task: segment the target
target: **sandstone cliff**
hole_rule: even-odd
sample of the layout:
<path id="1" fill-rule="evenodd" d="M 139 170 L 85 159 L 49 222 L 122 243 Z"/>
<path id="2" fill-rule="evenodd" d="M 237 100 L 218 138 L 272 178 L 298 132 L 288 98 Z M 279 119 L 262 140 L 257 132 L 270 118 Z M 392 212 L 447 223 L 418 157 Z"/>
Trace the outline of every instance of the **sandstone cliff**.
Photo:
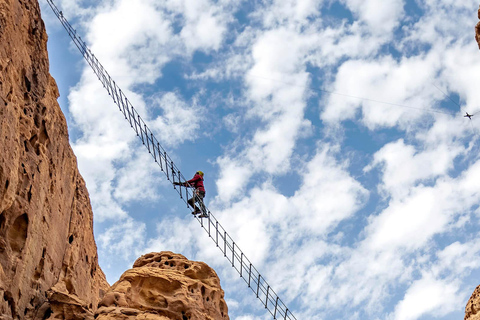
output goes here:
<path id="1" fill-rule="evenodd" d="M 141 257 L 134 263 L 133 268 L 125 272 L 100 302 L 96 320 L 110 320 L 117 319 L 130 320 L 139 319 L 160 320 L 229 320 L 227 306 L 223 298 L 224 293 L 220 286 L 220 281 L 214 270 L 204 263 L 187 260 L 184 256 L 170 252 L 149 253 Z"/>
<path id="2" fill-rule="evenodd" d="M 46 45 L 47 37 L 37 0 L 0 0 L 0 315 L 0 319 L 40 319 L 58 317 L 64 319 L 93 317 L 93 312 L 102 296 L 109 286 L 98 264 L 97 251 L 93 236 L 93 216 L 85 184 L 77 169 L 76 159 L 69 145 L 66 122 L 57 102 L 59 94 L 55 81 L 50 75 Z"/>

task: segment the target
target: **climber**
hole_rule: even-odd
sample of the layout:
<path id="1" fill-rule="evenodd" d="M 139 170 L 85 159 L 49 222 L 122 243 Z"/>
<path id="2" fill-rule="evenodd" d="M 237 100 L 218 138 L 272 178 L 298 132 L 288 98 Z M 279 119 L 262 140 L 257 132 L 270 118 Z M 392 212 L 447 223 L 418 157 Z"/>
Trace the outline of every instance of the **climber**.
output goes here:
<path id="1" fill-rule="evenodd" d="M 192 179 L 185 182 L 175 182 L 172 184 L 181 186 L 194 188 L 193 195 L 187 202 L 194 210 L 192 213 L 193 215 L 200 214 L 199 218 L 208 217 L 203 201 L 204 196 L 205 198 L 205 190 L 203 182 L 204 173 L 201 171 L 197 171 Z M 195 204 L 196 201 L 200 207 L 199 209 Z"/>
<path id="2" fill-rule="evenodd" d="M 473 115 L 472 115 L 467 112 L 466 111 L 466 115 L 463 117 L 468 117 L 471 121 L 471 119 Z"/>

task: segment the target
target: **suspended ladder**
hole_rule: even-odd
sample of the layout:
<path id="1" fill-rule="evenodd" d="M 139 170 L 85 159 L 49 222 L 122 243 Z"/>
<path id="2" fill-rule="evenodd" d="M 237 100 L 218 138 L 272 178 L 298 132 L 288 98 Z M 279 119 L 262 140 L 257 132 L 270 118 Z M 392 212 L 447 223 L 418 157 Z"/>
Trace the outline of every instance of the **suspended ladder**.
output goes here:
<path id="1" fill-rule="evenodd" d="M 182 200 L 188 205 L 188 199 L 196 196 L 195 192 L 185 187 L 173 185 L 176 182 L 182 182 L 187 181 L 172 160 L 122 91 L 87 46 L 85 42 L 77 35 L 76 31 L 58 9 L 52 0 L 46 0 L 51 8 L 81 53 L 128 122 L 153 158 L 179 195 Z M 248 259 L 214 216 L 203 203 L 201 199 L 197 199 L 203 214 L 208 217 L 202 218 L 195 216 L 200 225 L 239 274 L 256 296 L 275 319 L 297 320 L 284 303 Z"/>

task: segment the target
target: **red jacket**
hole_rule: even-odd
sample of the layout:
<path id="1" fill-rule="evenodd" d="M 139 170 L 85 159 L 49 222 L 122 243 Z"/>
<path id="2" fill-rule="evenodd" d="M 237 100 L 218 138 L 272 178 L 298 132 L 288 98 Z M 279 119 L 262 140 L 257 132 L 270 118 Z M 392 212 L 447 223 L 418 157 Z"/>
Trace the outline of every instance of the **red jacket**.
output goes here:
<path id="1" fill-rule="evenodd" d="M 186 182 L 187 185 L 187 183 L 194 188 L 199 190 L 200 191 L 205 192 L 203 181 L 203 179 L 199 174 L 195 174 L 194 177 Z"/>

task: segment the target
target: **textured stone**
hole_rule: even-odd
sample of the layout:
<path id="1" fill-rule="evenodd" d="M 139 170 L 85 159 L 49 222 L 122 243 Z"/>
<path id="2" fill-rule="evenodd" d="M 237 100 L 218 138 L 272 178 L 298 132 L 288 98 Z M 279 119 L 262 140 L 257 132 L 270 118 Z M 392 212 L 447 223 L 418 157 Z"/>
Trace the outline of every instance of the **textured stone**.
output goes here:
<path id="1" fill-rule="evenodd" d="M 469 300 L 466 306 L 465 311 L 465 316 L 464 320 L 480 320 L 480 284 L 475 290 Z"/>
<path id="2" fill-rule="evenodd" d="M 98 264 L 97 251 L 93 235 L 93 215 L 84 181 L 78 172 L 76 160 L 69 144 L 66 122 L 57 102 L 59 94 L 55 81 L 50 75 L 46 45 L 47 37 L 38 2 L 34 0 L 0 0 L 0 313 L 4 319 L 40 319 L 57 316 L 64 319 L 85 318 L 88 313 L 93 314 L 99 301 L 109 286 Z"/>
<path id="3" fill-rule="evenodd" d="M 141 257 L 135 262 L 132 269 L 126 271 L 101 301 L 96 316 L 97 320 L 123 319 L 128 320 L 140 319 L 171 320 L 175 319 L 190 320 L 228 320 L 228 308 L 223 298 L 224 293 L 220 286 L 220 281 L 215 271 L 203 262 L 190 261 L 181 255 L 170 252 L 149 253 Z"/>

